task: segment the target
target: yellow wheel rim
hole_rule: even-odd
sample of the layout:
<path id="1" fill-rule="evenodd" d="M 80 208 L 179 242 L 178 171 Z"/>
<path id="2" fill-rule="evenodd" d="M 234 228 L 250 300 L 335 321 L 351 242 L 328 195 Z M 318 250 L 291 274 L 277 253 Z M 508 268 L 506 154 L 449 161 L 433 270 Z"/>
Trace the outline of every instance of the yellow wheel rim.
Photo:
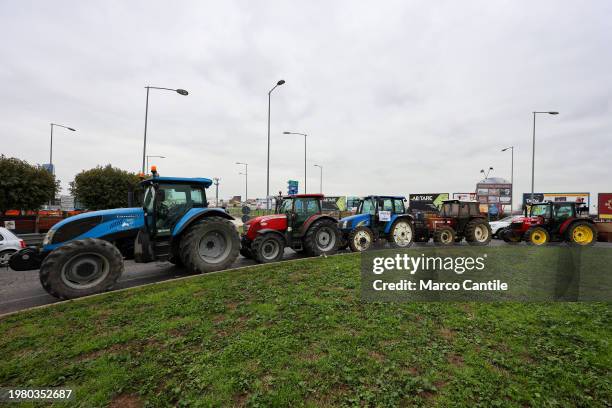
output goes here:
<path id="1" fill-rule="evenodd" d="M 533 244 L 538 245 L 542 245 L 546 243 L 547 242 L 547 238 L 546 234 L 542 231 L 534 231 L 531 235 L 531 240 Z"/>
<path id="2" fill-rule="evenodd" d="M 593 231 L 588 226 L 582 225 L 575 228 L 572 233 L 572 237 L 574 242 L 578 244 L 584 245 L 589 244 L 593 241 Z"/>

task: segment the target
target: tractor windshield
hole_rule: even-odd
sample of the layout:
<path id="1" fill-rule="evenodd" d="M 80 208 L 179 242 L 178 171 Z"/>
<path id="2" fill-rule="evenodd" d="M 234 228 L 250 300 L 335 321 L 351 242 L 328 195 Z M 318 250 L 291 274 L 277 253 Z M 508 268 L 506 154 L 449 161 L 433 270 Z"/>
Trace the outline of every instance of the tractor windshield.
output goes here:
<path id="1" fill-rule="evenodd" d="M 288 199 L 284 199 L 286 200 L 282 200 L 282 201 L 278 207 L 277 213 L 282 214 L 286 214 L 292 211 L 293 201 L 294 200 Z"/>
<path id="2" fill-rule="evenodd" d="M 376 207 L 375 203 L 373 199 L 366 199 L 360 201 L 359 206 L 357 212 L 357 214 L 368 214 L 375 215 Z"/>
<path id="3" fill-rule="evenodd" d="M 540 205 L 532 205 L 531 210 L 531 216 L 535 216 L 550 217 L 551 214 L 550 207 L 551 206 L 544 204 Z"/>

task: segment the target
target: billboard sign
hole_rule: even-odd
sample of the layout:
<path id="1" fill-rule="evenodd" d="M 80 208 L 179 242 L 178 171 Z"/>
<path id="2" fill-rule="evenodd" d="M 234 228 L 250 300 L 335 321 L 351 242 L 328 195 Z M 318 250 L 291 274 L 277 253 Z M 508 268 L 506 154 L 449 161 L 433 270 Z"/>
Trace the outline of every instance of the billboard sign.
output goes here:
<path id="1" fill-rule="evenodd" d="M 550 201 L 553 202 L 572 202 L 583 203 L 590 207 L 590 193 L 533 193 L 533 201 L 536 202 Z M 531 193 L 523 193 L 523 205 L 527 204 L 527 205 L 531 204 Z"/>
<path id="2" fill-rule="evenodd" d="M 512 205 L 512 183 L 478 183 L 476 187 L 477 189 L 477 201 L 482 204 L 494 204 L 495 206 L 502 205 Z"/>
<path id="3" fill-rule="evenodd" d="M 598 214 L 599 218 L 606 219 L 612 219 L 612 193 L 598 193 Z"/>
<path id="4" fill-rule="evenodd" d="M 430 211 L 438 211 L 443 201 L 449 199 L 449 193 L 423 193 L 421 194 L 409 194 L 409 206 L 411 210 Z"/>
<path id="5" fill-rule="evenodd" d="M 322 211 L 346 211 L 346 196 L 325 196 L 322 201 Z"/>
<path id="6" fill-rule="evenodd" d="M 456 199 L 462 201 L 477 201 L 477 197 L 476 193 L 453 193 L 453 199 Z"/>

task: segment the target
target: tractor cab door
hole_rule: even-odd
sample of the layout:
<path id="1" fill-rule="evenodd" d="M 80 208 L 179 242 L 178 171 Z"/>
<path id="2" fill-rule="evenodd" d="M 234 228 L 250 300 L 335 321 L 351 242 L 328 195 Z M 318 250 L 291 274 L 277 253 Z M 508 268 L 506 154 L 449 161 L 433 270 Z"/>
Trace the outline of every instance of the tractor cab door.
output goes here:
<path id="1" fill-rule="evenodd" d="M 576 216 L 575 207 L 573 203 L 564 203 L 562 204 L 554 204 L 552 210 L 553 214 L 552 215 L 551 228 L 554 233 L 558 233 L 561 226 L 564 222 L 571 218 L 575 218 Z"/>
<path id="2" fill-rule="evenodd" d="M 393 199 L 389 198 L 379 198 L 377 201 L 376 214 L 373 218 L 372 225 L 372 229 L 379 233 L 383 233 L 388 222 L 390 222 L 394 212 Z"/>
<path id="3" fill-rule="evenodd" d="M 301 235 L 304 233 L 303 228 L 304 224 L 310 217 L 321 213 L 320 203 L 319 199 L 306 197 L 304 198 L 295 198 L 294 200 L 293 212 L 294 214 L 292 218 L 288 220 L 288 225 L 291 226 L 293 232 Z"/>
<path id="4" fill-rule="evenodd" d="M 180 184 L 159 184 L 156 190 L 155 199 L 155 212 L 154 235 L 157 237 L 170 237 L 175 226 L 190 209 L 199 207 L 200 208 L 205 207 L 205 193 L 202 187 Z"/>
<path id="5" fill-rule="evenodd" d="M 358 206 L 357 214 L 369 214 L 369 226 L 373 229 L 375 228 L 375 224 L 377 211 L 377 203 L 374 199 L 370 198 L 365 199 L 361 200 Z"/>

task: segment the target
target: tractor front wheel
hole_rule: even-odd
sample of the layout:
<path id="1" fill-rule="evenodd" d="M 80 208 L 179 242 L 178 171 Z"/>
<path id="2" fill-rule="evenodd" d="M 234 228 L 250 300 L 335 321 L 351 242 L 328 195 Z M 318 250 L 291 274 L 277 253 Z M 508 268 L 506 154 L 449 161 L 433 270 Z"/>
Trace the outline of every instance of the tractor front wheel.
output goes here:
<path id="1" fill-rule="evenodd" d="M 315 222 L 308 230 L 304 238 L 304 244 L 307 254 L 312 256 L 329 255 L 336 253 L 340 242 L 340 233 L 336 223 L 328 219 L 323 219 Z"/>
<path id="2" fill-rule="evenodd" d="M 232 222 L 224 218 L 211 216 L 199 220 L 189 227 L 183 236 L 180 242 L 180 252 L 182 261 L 188 269 L 195 273 L 203 273 L 227 269 L 237 258 L 240 248 L 240 239 L 237 231 Z"/>
<path id="3" fill-rule="evenodd" d="M 455 240 L 456 234 L 453 228 L 449 226 L 444 225 L 439 227 L 438 227 L 434 233 L 434 242 L 441 245 L 446 246 L 455 245 Z"/>
<path id="4" fill-rule="evenodd" d="M 352 252 L 362 252 L 370 249 L 374 240 L 374 236 L 370 228 L 361 226 L 356 228 L 351 231 L 348 237 L 348 244 Z"/>
<path id="5" fill-rule="evenodd" d="M 571 225 L 568 231 L 567 236 L 568 241 L 573 245 L 582 246 L 587 246 L 594 245 L 597 237 L 597 232 L 594 226 L 590 223 L 582 221 L 578 221 Z"/>
<path id="6" fill-rule="evenodd" d="M 112 244 L 104 240 L 90 238 L 70 242 L 52 251 L 44 260 L 40 268 L 39 276 L 43 288 L 52 295 L 61 299 L 70 299 L 94 294 L 110 290 L 115 284 L 124 270 L 123 258 L 119 250 Z"/>
<path id="7" fill-rule="evenodd" d="M 541 227 L 533 227 L 528 230 L 525 234 L 525 240 L 528 244 L 539 246 L 544 245 L 550 242 L 550 235 L 547 230 Z"/>
<path id="8" fill-rule="evenodd" d="M 282 260 L 284 252 L 284 240 L 275 233 L 269 233 L 258 236 L 254 239 L 251 245 L 251 250 L 256 261 L 260 263 L 265 263 L 276 262 Z"/>
<path id="9" fill-rule="evenodd" d="M 408 220 L 401 220 L 396 221 L 391 228 L 390 233 L 389 241 L 392 248 L 408 248 L 413 244 L 414 240 L 414 230 L 412 225 Z"/>
<path id="10" fill-rule="evenodd" d="M 490 226 L 486 220 L 477 218 L 471 221 L 466 225 L 465 229 L 465 233 L 466 241 L 471 245 L 482 246 L 487 245 L 491 241 L 492 235 Z"/>

